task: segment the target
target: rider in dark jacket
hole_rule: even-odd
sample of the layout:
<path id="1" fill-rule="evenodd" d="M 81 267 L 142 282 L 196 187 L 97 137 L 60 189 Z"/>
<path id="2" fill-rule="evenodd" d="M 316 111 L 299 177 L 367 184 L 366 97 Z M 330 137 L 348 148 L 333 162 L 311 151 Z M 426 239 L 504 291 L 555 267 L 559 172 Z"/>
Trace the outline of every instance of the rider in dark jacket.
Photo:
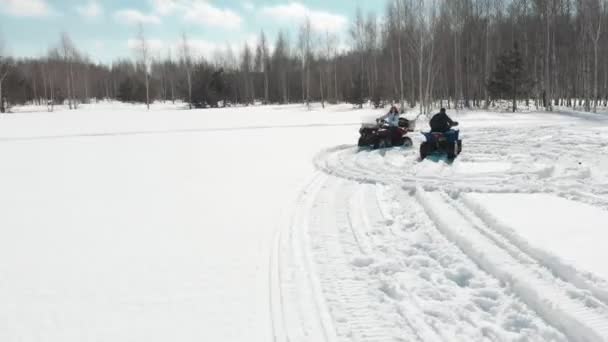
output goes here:
<path id="1" fill-rule="evenodd" d="M 458 126 L 458 122 L 454 121 L 446 114 L 446 108 L 441 108 L 440 112 L 434 115 L 430 121 L 431 131 L 434 132 L 438 132 L 445 133 L 449 131 L 453 126 Z"/>

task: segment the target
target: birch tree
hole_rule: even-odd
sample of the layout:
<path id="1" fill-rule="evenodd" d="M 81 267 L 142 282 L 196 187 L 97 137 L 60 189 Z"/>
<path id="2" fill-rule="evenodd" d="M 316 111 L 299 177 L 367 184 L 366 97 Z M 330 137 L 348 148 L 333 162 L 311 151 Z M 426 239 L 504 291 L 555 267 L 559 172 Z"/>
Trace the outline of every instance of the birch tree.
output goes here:
<path id="1" fill-rule="evenodd" d="M 8 75 L 11 68 L 12 63 L 6 55 L 6 53 L 3 39 L 0 36 L 0 112 L 4 113 L 6 111 L 5 104 L 5 99 L 3 95 L 3 84 Z"/>
<path id="2" fill-rule="evenodd" d="M 137 50 L 139 62 L 143 70 L 146 92 L 146 104 L 148 111 L 150 108 L 150 89 L 149 74 L 150 52 L 150 48 L 147 40 L 145 37 L 143 25 L 141 23 L 138 25 L 137 44 Z"/>
<path id="3" fill-rule="evenodd" d="M 181 56 L 181 61 L 185 71 L 188 91 L 188 103 L 189 109 L 192 109 L 192 68 L 193 68 L 191 47 L 187 36 L 185 32 L 182 35 L 180 50 Z"/>

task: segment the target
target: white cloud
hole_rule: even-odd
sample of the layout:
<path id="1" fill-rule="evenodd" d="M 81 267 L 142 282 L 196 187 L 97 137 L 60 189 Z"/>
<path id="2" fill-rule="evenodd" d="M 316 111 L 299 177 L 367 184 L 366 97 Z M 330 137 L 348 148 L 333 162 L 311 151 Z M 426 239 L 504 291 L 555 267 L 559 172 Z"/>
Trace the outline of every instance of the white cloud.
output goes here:
<path id="1" fill-rule="evenodd" d="M 249 11 L 253 11 L 255 9 L 255 5 L 250 1 L 244 1 L 242 4 L 243 8 Z"/>
<path id="2" fill-rule="evenodd" d="M 5 13 L 13 16 L 22 17 L 43 17 L 51 15 L 53 12 L 51 8 L 45 0 L 0 0 L 0 10 Z"/>
<path id="3" fill-rule="evenodd" d="M 83 6 L 77 6 L 76 9 L 79 14 L 87 18 L 92 19 L 99 17 L 103 15 L 104 11 L 100 4 L 94 0 L 90 0 L 89 3 Z"/>
<path id="4" fill-rule="evenodd" d="M 184 5 L 176 0 L 151 0 L 154 11 L 158 14 L 162 16 L 170 15 L 184 8 Z"/>
<path id="5" fill-rule="evenodd" d="M 228 29 L 237 29 L 241 26 L 242 18 L 232 10 L 217 8 L 206 2 L 198 2 L 193 4 L 192 8 L 185 12 L 184 19 L 189 22 L 211 27 L 218 27 Z"/>
<path id="6" fill-rule="evenodd" d="M 348 21 L 346 17 L 323 11 L 315 10 L 309 8 L 298 2 L 293 2 L 286 5 L 281 5 L 265 7 L 261 9 L 261 14 L 274 20 L 286 23 L 292 23 L 296 22 L 299 24 L 303 22 L 308 18 L 310 19 L 312 29 L 318 32 L 323 32 L 327 31 L 335 33 L 343 31 L 347 27 Z"/>
<path id="7" fill-rule="evenodd" d="M 240 28 L 243 21 L 240 15 L 230 9 L 216 7 L 209 2 L 204 0 L 150 0 L 155 13 L 161 16 L 174 15 L 179 15 L 185 22 L 210 27 L 215 27 L 232 30 Z"/>
<path id="8" fill-rule="evenodd" d="M 150 14 L 151 15 L 145 14 L 137 10 L 131 9 L 123 9 L 125 10 L 120 10 L 115 13 L 114 16 L 117 21 L 129 24 L 160 24 L 161 20 L 158 16 Z"/>

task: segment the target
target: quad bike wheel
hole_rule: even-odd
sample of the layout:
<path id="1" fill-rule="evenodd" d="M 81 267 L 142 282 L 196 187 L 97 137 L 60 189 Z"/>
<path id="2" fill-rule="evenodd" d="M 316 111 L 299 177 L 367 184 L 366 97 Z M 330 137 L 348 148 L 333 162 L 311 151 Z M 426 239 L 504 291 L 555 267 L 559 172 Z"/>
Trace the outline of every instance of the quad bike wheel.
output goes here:
<path id="1" fill-rule="evenodd" d="M 403 140 L 402 146 L 409 147 L 413 146 L 413 141 L 408 137 L 404 137 Z"/>
<path id="2" fill-rule="evenodd" d="M 447 150 L 448 154 L 447 152 L 448 159 L 454 159 L 456 158 L 458 154 L 459 146 L 458 142 L 452 142 L 448 144 Z"/>
<path id="3" fill-rule="evenodd" d="M 365 141 L 364 137 L 360 137 L 358 141 L 358 146 L 361 147 L 365 147 L 366 145 L 365 146 Z"/>
<path id="4" fill-rule="evenodd" d="M 429 143 L 427 142 L 423 142 L 420 146 L 420 159 L 423 160 L 431 153 L 431 149 Z"/>

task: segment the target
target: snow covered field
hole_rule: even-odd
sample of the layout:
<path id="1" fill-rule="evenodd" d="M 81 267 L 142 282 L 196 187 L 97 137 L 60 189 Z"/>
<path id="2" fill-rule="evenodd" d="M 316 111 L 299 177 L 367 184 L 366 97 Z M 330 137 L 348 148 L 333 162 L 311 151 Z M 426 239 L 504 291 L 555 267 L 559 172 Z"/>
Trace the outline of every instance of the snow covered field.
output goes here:
<path id="1" fill-rule="evenodd" d="M 415 148 L 360 152 L 355 146 L 361 117 L 380 113 L 373 110 L 354 111 L 345 105 L 308 111 L 301 105 L 187 111 L 168 105 L 157 105 L 148 113 L 140 106 L 99 104 L 71 112 L 37 113 L 28 108 L 0 118 L 0 341 L 578 341 L 608 341 L 608 272 L 606 247 L 608 214 L 608 116 L 575 113 L 451 113 L 461 124 L 464 152 L 454 164 L 417 160 L 418 134 L 414 134 Z"/>

